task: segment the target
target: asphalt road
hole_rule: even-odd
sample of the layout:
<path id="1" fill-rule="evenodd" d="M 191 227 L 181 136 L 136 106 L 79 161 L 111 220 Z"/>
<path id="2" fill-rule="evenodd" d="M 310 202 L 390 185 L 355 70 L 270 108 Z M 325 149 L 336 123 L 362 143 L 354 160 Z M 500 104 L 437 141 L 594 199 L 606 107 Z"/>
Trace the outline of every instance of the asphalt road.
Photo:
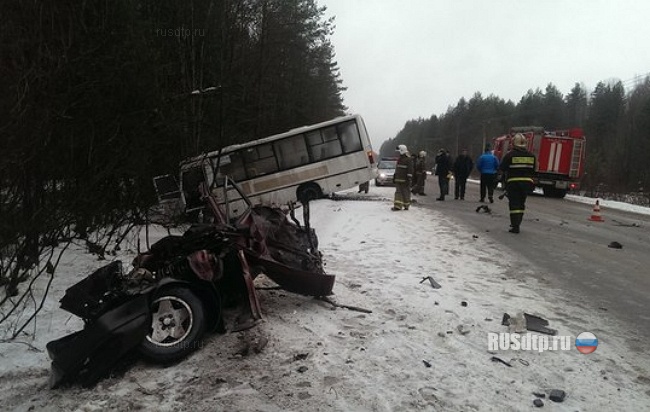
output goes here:
<path id="1" fill-rule="evenodd" d="M 576 303 L 591 309 L 596 313 L 606 313 L 608 319 L 615 319 L 627 334 L 630 348 L 645 352 L 644 342 L 650 341 L 650 216 L 602 208 L 601 215 L 606 222 L 593 222 L 587 219 L 592 215 L 592 205 L 534 195 L 529 197 L 526 204 L 527 210 L 519 234 L 508 233 L 509 223 L 507 199 L 497 200 L 498 190 L 495 194 L 495 204 L 487 204 L 493 213 L 477 213 L 479 194 L 478 184 L 468 183 L 465 201 L 455 200 L 447 195 L 445 202 L 434 201 L 438 194 L 437 180 L 428 178 L 426 190 L 428 196 L 415 197 L 421 206 L 434 208 L 475 229 L 479 235 L 487 236 L 520 254 L 539 268 L 539 276 L 565 291 Z M 624 247 L 616 250 L 607 246 L 615 240 Z"/>

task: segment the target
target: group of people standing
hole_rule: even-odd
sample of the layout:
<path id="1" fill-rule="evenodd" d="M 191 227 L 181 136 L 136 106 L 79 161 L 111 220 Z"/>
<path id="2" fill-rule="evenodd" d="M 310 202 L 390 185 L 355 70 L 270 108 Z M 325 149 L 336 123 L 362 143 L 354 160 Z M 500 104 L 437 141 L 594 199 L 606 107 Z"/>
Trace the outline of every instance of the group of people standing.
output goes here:
<path id="1" fill-rule="evenodd" d="M 449 151 L 445 149 L 440 149 L 435 159 L 435 175 L 438 176 L 438 182 L 440 190 L 440 195 L 436 200 L 441 201 L 445 201 L 445 196 L 449 194 L 449 182 L 454 175 L 454 198 L 464 200 L 466 188 L 466 182 L 470 175 L 474 165 L 472 160 L 468 155 L 467 150 L 463 149 L 453 163 Z"/>
<path id="2" fill-rule="evenodd" d="M 512 139 L 512 150 L 507 153 L 501 161 L 493 154 L 489 145 L 485 146 L 485 152 L 476 160 L 476 168 L 480 174 L 480 202 L 485 202 L 486 196 L 490 203 L 494 203 L 494 189 L 499 181 L 504 182 L 507 196 L 509 200 L 510 222 L 510 233 L 519 233 L 524 212 L 527 195 L 534 189 L 533 178 L 536 167 L 536 157 L 527 150 L 527 138 L 518 132 Z M 425 195 L 424 188 L 426 177 L 426 152 L 421 151 L 415 160 L 411 158 L 405 145 L 399 145 L 396 150 L 399 154 L 394 179 L 396 190 L 392 210 L 408 210 L 411 203 L 411 194 Z M 438 178 L 440 194 L 436 200 L 444 201 L 449 192 L 449 182 L 454 176 L 454 199 L 465 200 L 466 183 L 475 165 L 464 148 L 453 162 L 448 150 L 440 149 L 435 158 L 435 174 Z"/>

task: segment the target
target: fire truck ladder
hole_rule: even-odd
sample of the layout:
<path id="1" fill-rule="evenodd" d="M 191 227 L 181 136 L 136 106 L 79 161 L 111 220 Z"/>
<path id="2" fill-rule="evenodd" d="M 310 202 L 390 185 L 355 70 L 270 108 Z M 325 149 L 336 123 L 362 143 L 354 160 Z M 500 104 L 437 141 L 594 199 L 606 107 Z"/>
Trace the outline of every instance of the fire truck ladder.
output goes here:
<path id="1" fill-rule="evenodd" d="M 573 178 L 577 178 L 579 171 L 581 157 L 584 141 L 580 140 L 575 140 L 573 146 L 569 176 Z"/>

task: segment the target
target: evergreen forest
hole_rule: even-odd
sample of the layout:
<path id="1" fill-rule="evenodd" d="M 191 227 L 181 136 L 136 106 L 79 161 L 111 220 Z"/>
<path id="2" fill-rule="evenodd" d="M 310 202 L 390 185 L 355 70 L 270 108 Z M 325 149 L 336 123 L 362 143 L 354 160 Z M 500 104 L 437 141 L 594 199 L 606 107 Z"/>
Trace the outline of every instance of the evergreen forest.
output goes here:
<path id="1" fill-rule="evenodd" d="M 314 0 L 169 0 L 60 1 L 20 0 L 0 3 L 0 270 L 0 284 L 7 292 L 0 305 L 17 292 L 17 285 L 28 278 L 52 271 L 57 261 L 54 246 L 82 238 L 100 256 L 119 244 L 129 227 L 146 221 L 147 208 L 156 202 L 152 177 L 177 171 L 180 160 L 227 145 L 248 141 L 345 114 L 342 96 L 343 88 L 330 39 L 334 21 L 323 18 L 325 9 Z M 104 237 L 89 239 L 89 234 L 105 231 Z"/>

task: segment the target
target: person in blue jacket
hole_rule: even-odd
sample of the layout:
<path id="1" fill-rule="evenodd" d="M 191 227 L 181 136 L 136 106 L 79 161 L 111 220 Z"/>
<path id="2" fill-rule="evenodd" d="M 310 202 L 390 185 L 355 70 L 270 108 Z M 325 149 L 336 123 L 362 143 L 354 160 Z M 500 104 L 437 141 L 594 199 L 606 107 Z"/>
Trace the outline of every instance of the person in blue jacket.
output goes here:
<path id="1" fill-rule="evenodd" d="M 477 169 L 480 173 L 480 202 L 485 202 L 486 191 L 490 203 L 493 203 L 493 194 L 496 184 L 496 178 L 499 166 L 499 160 L 492 152 L 489 143 L 485 148 L 485 152 L 477 159 L 476 166 Z"/>

